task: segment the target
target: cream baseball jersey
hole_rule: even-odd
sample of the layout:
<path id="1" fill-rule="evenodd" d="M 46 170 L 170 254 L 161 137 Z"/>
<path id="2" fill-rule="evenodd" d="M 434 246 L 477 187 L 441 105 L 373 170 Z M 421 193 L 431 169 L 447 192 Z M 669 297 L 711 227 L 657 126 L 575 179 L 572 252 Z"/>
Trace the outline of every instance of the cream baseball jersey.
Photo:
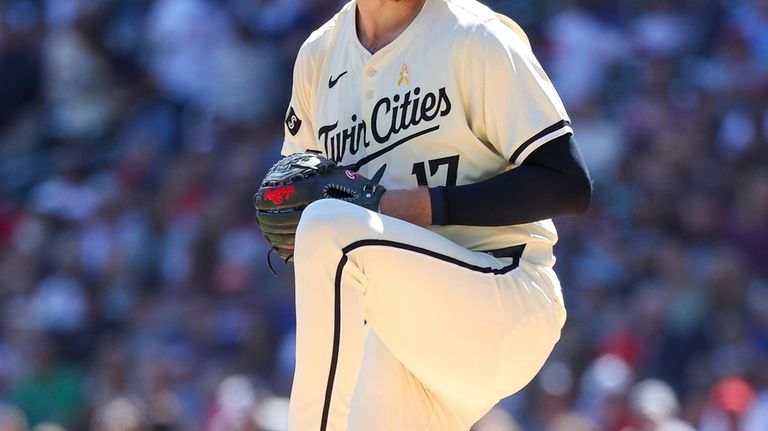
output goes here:
<path id="1" fill-rule="evenodd" d="M 325 25 L 313 33 L 300 49 L 295 66 L 292 98 L 285 123 L 284 155 L 309 149 L 320 151 L 328 157 L 345 165 L 355 165 L 363 175 L 370 175 L 386 164 L 382 184 L 389 189 L 462 185 L 481 181 L 517 167 L 538 147 L 556 138 L 573 133 L 568 116 L 556 91 L 534 55 L 522 30 L 511 20 L 472 0 L 427 0 L 417 17 L 394 41 L 372 55 L 363 47 L 356 34 L 356 4 L 353 0 Z M 430 229 L 472 250 L 491 250 L 522 244 L 553 245 L 557 239 L 557 233 L 550 219 L 522 225 L 493 227 L 461 226 L 434 226 Z"/>

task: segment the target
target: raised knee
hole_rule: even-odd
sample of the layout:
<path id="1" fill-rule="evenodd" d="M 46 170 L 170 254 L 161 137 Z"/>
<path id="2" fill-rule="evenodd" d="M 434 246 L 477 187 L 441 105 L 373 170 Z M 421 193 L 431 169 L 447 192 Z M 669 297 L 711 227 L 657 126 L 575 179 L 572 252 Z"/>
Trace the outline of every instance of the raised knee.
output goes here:
<path id="1" fill-rule="evenodd" d="M 338 220 L 345 211 L 347 203 L 346 202 L 330 199 L 322 199 L 312 203 L 305 208 L 301 216 L 299 224 L 297 228 L 297 237 L 305 237 L 309 235 L 328 233 L 333 234 L 338 227 Z"/>
<path id="2" fill-rule="evenodd" d="M 350 240 L 346 237 L 364 230 L 370 216 L 368 210 L 344 201 L 331 199 L 323 199 L 311 203 L 303 212 L 296 232 L 296 246 L 297 250 L 317 247 L 318 245 L 344 247 L 344 242 Z"/>

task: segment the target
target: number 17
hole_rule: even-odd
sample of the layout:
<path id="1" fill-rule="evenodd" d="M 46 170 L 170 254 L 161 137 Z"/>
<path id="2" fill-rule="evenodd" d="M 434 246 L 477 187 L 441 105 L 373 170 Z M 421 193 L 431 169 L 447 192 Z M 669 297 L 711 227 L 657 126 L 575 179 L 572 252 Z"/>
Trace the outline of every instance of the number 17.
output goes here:
<path id="1" fill-rule="evenodd" d="M 457 181 L 459 159 L 459 155 L 431 160 L 427 162 L 418 162 L 413 165 L 412 174 L 416 176 L 417 182 L 419 186 L 428 186 L 428 179 L 426 169 L 426 163 L 428 163 L 430 172 L 429 175 L 431 177 L 435 176 L 439 168 L 444 165 L 447 165 L 446 186 L 455 186 Z"/>

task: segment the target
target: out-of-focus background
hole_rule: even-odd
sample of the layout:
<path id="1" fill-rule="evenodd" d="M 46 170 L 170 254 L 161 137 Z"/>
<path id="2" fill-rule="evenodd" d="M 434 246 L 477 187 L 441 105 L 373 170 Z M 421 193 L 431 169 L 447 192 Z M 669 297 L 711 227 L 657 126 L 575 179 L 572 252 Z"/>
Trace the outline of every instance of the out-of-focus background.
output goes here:
<path id="1" fill-rule="evenodd" d="M 341 6 L 334 0 L 0 0 L 0 431 L 152 430 L 283 431 L 293 363 L 293 309 L 291 267 L 279 268 L 279 279 L 266 272 L 265 245 L 254 222 L 250 199 L 266 167 L 278 159 L 294 57 L 302 41 Z M 487 4 L 517 20 L 531 36 L 536 51 L 568 106 L 582 150 L 596 182 L 594 204 L 588 216 L 556 220 L 562 238 L 555 252 L 570 315 L 562 340 L 541 374 L 523 392 L 505 401 L 475 428 L 479 431 L 544 430 L 548 431 L 649 430 L 768 431 L 768 0 L 485 0 Z"/>

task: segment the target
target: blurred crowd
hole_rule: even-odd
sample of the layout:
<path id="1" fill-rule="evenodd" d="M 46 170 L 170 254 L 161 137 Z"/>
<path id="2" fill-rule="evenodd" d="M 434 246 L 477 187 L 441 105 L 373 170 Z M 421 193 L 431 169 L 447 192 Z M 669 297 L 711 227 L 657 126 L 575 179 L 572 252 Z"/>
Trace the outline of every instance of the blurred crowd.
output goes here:
<path id="1" fill-rule="evenodd" d="M 268 273 L 265 258 L 267 247 L 254 223 L 250 199 L 266 168 L 279 157 L 293 61 L 302 40 L 341 6 L 336 0 L 0 0 L 0 431 L 137 431 L 141 430 L 284 431 L 293 362 L 292 268 L 280 266 L 278 279 Z M 561 238 L 556 251 L 569 317 L 561 342 L 540 375 L 523 392 L 504 401 L 477 426 L 476 431 L 768 431 L 768 0 L 485 0 L 487 4 L 517 20 L 531 36 L 536 51 L 564 99 L 595 182 L 595 201 L 587 217 L 556 219 Z"/>

